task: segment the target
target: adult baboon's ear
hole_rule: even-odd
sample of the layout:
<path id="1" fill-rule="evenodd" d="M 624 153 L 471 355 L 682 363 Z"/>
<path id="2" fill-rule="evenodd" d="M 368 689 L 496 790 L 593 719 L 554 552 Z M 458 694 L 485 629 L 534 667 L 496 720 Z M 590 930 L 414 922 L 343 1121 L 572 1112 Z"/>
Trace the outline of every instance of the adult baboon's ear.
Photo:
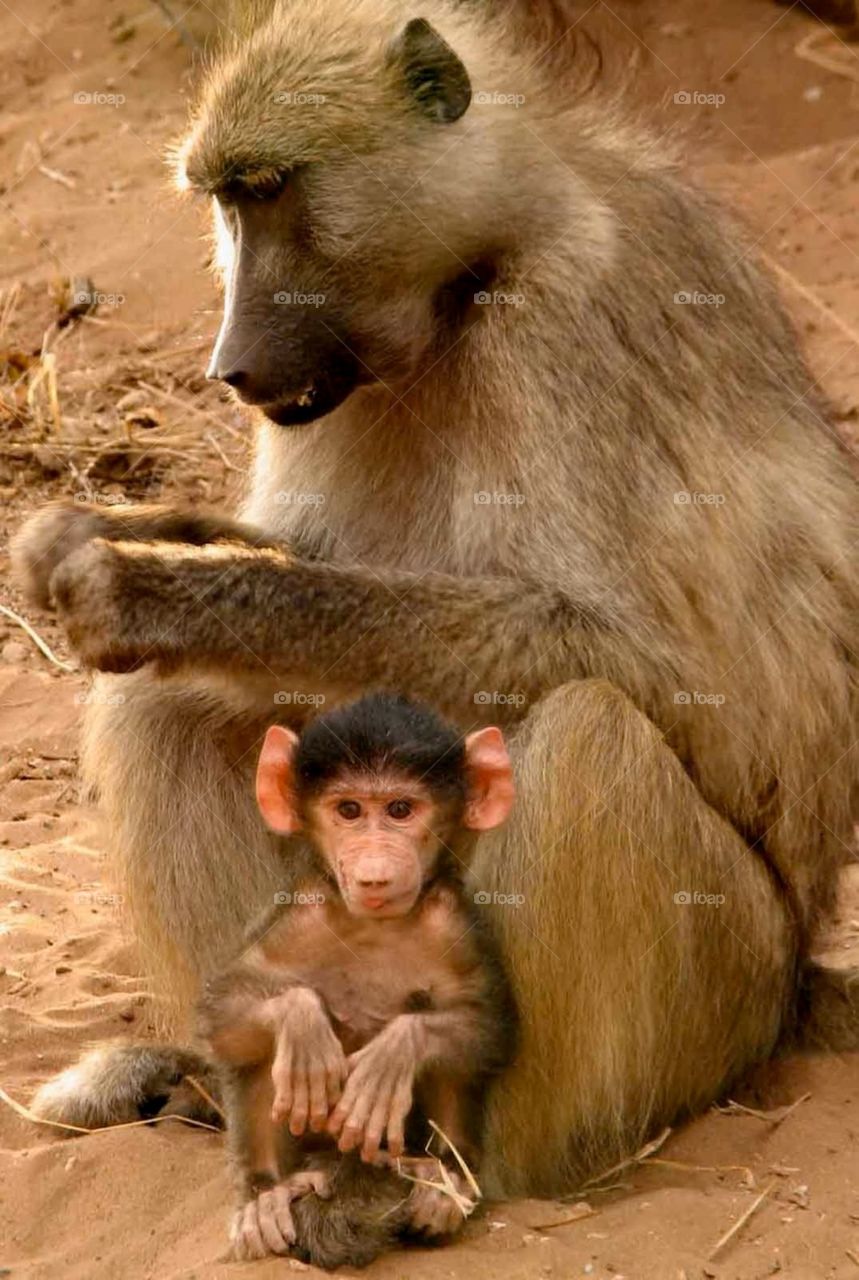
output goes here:
<path id="1" fill-rule="evenodd" d="M 409 21 L 391 46 L 390 59 L 401 67 L 410 94 L 423 113 L 436 122 L 451 123 L 463 115 L 471 102 L 471 84 L 466 68 L 453 50 L 424 18 L 416 18 Z"/>
<path id="2" fill-rule="evenodd" d="M 489 830 L 502 824 L 510 814 L 515 794 L 512 767 L 501 730 L 493 726 L 471 733 L 465 740 L 465 762 L 468 791 L 463 821 L 465 826 L 474 830 Z"/>
<path id="3" fill-rule="evenodd" d="M 293 731 L 281 726 L 271 726 L 267 731 L 258 763 L 256 777 L 256 795 L 259 809 L 268 826 L 280 834 L 291 834 L 300 829 L 301 823 L 295 795 L 294 761 L 299 738 Z"/>

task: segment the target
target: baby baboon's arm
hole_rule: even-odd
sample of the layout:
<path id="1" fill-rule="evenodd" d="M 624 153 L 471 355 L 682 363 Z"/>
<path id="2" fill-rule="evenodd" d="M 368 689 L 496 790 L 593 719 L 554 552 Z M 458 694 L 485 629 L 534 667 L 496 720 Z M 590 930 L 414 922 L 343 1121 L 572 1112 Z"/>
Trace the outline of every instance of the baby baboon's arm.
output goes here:
<path id="1" fill-rule="evenodd" d="M 254 546 L 274 546 L 272 540 L 254 527 L 218 516 L 200 515 L 156 504 L 120 504 L 108 507 L 63 500 L 49 505 L 28 521 L 13 541 L 11 551 L 15 572 L 28 598 L 37 605 L 46 609 L 50 604 L 50 580 L 55 569 L 70 554 L 95 538 L 137 542 L 165 541 L 199 546 L 215 542 L 239 543 Z"/>
<path id="2" fill-rule="evenodd" d="M 338 1147 L 344 1152 L 360 1147 L 362 1159 L 370 1161 L 377 1157 L 382 1139 L 387 1135 L 387 1148 L 394 1157 L 404 1151 L 405 1123 L 413 1104 L 415 1085 L 422 1073 L 430 1069 L 436 1081 L 442 1078 L 456 1078 L 460 1088 L 450 1093 L 460 1098 L 463 1106 L 471 1099 L 464 1083 L 478 1076 L 488 1075 L 494 1053 L 493 1035 L 487 1024 L 488 1009 L 466 1003 L 446 1010 L 403 1014 L 394 1018 L 375 1038 L 348 1059 L 349 1074 L 342 1095 L 328 1121 L 328 1131 L 339 1138 Z M 458 1113 L 455 1117 L 457 1137 L 466 1127 Z"/>
<path id="3" fill-rule="evenodd" d="M 154 659 L 168 668 L 186 663 L 235 670 L 266 670 L 313 682 L 322 677 L 345 686 L 409 688 L 418 697 L 436 698 L 441 688 L 460 706 L 481 689 L 510 690 L 512 672 L 516 672 L 520 706 L 574 675 L 621 665 L 626 648 L 619 645 L 614 664 L 609 653 L 622 638 L 591 607 L 579 606 L 558 592 L 512 579 L 462 580 L 448 575 L 369 570 L 291 559 L 281 551 L 218 545 L 192 550 L 177 546 L 96 541 L 71 554 L 55 572 L 51 587 L 62 620 L 84 661 L 103 670 L 124 671 Z M 516 698 L 491 708 L 493 716 L 516 711 Z"/>
<path id="4" fill-rule="evenodd" d="M 320 1132 L 334 1103 L 338 1100 L 347 1068 L 342 1048 L 319 996 L 302 982 L 300 973 L 286 970 L 272 970 L 252 963 L 240 964 L 206 985 L 200 1008 L 200 1031 L 216 1061 L 236 1071 L 260 1066 L 271 1082 L 270 1116 L 276 1124 L 288 1123 L 290 1132 L 299 1137 L 309 1127 Z"/>

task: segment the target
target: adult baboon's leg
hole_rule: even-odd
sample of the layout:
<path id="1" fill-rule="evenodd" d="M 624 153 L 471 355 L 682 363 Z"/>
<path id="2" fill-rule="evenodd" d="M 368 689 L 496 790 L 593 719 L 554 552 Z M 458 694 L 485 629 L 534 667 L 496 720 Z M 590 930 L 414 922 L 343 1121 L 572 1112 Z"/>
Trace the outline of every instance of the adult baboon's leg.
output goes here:
<path id="1" fill-rule="evenodd" d="M 545 699 L 529 715 L 516 738 L 517 798 L 511 823 L 498 836 L 481 840 L 474 872 L 475 890 L 495 896 L 493 911 L 516 990 L 530 993 L 520 1004 L 523 1033 L 518 1061 L 490 1097 L 486 1187 L 490 1192 L 551 1194 L 570 1190 L 582 1176 L 608 1167 L 643 1143 L 654 1129 L 716 1097 L 734 1076 L 772 1051 L 792 988 L 794 958 L 787 914 L 767 870 L 728 824 L 708 808 L 656 728 L 624 695 L 604 681 L 568 683 Z"/>
<path id="2" fill-rule="evenodd" d="M 256 758 L 266 727 L 276 718 L 274 708 L 265 715 L 253 713 L 206 687 L 155 680 L 144 670 L 131 677 L 98 679 L 91 698 L 84 730 L 84 774 L 94 786 L 108 823 L 111 853 L 146 970 L 167 1002 L 166 1029 L 184 1034 L 201 977 L 217 968 L 236 948 L 248 923 L 283 884 L 278 838 L 267 831 L 256 809 L 254 790 Z"/>

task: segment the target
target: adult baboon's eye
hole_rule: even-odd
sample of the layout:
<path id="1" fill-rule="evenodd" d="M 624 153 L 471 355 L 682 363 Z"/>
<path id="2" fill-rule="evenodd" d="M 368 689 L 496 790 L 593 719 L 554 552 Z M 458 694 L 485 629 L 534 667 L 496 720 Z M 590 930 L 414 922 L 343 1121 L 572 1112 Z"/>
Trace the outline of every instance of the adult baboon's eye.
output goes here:
<path id="1" fill-rule="evenodd" d="M 245 194 L 261 200 L 269 200 L 274 199 L 281 195 L 288 186 L 293 176 L 293 171 L 285 169 L 268 169 L 260 171 L 247 173 L 242 176 L 242 182 L 245 189 Z"/>
<path id="2" fill-rule="evenodd" d="M 353 820 L 359 817 L 361 812 L 361 807 L 358 802 L 351 800 L 343 800 L 337 804 L 337 811 L 340 816 L 347 820 Z"/>
<path id="3" fill-rule="evenodd" d="M 221 200 L 227 204 L 238 204 L 250 197 L 260 200 L 274 199 L 284 191 L 291 178 L 291 170 L 266 169 L 255 171 L 248 171 L 236 174 L 223 184 L 219 193 Z"/>
<path id="4" fill-rule="evenodd" d="M 412 806 L 407 800 L 399 799 L 390 803 L 387 807 L 388 814 L 393 818 L 402 820 L 409 817 L 412 812 Z"/>

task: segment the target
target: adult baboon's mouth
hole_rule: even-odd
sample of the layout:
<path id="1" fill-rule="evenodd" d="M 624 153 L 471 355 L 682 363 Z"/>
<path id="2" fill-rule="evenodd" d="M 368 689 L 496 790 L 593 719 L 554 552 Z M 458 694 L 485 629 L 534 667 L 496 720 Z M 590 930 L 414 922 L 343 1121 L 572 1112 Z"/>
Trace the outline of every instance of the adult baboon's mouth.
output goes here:
<path id="1" fill-rule="evenodd" d="M 310 387 L 295 398 L 281 400 L 260 406 L 270 421 L 282 426 L 295 425 L 312 421 L 328 413 L 340 403 L 347 393 L 336 397 L 320 394 L 315 386 Z"/>
<path id="2" fill-rule="evenodd" d="M 297 395 L 280 400 L 271 405 L 264 406 L 264 410 L 270 417 L 270 409 L 281 415 L 301 415 L 310 414 L 315 416 L 322 399 L 317 384 L 309 383 L 305 389 Z"/>
<path id="3" fill-rule="evenodd" d="M 351 363 L 347 366 L 341 361 L 335 369 L 309 382 L 294 396 L 280 398 L 260 406 L 267 418 L 277 425 L 288 426 L 311 422 L 328 414 L 344 401 L 360 381 L 357 365 Z"/>

